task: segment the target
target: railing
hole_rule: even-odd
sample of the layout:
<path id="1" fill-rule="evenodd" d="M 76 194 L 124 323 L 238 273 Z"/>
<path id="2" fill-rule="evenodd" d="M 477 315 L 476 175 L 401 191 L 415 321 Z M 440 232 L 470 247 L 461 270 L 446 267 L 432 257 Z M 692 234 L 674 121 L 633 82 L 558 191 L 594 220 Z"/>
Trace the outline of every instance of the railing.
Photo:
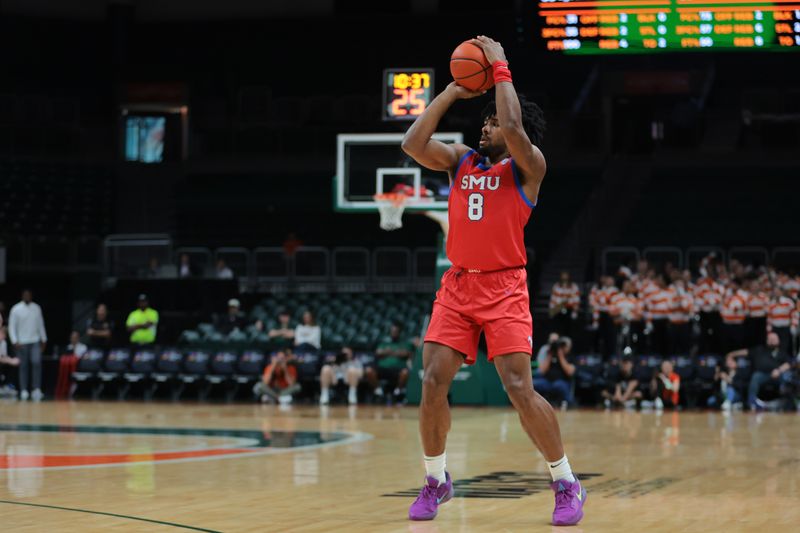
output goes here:
<path id="1" fill-rule="evenodd" d="M 610 247 L 604 248 L 601 254 L 601 273 L 604 275 L 615 275 L 621 266 L 631 265 L 634 269 L 636 264 L 640 259 L 640 253 L 638 249 L 634 247 L 623 247 Z"/>
<path id="2" fill-rule="evenodd" d="M 725 252 L 721 247 L 715 246 L 693 246 L 688 248 L 687 249 L 685 255 L 686 261 L 685 261 L 687 269 L 688 268 L 694 273 L 698 272 L 698 269 L 702 260 L 711 254 L 714 254 L 722 263 L 726 263 L 727 256 Z"/>
<path id="3" fill-rule="evenodd" d="M 729 262 L 735 259 L 744 264 L 753 264 L 757 266 L 764 266 L 768 264 L 770 255 L 767 249 L 763 247 L 753 246 L 746 247 L 734 247 L 730 249 L 728 254 Z"/>
<path id="4" fill-rule="evenodd" d="M 678 269 L 683 269 L 684 262 L 683 251 L 679 248 L 675 247 L 657 246 L 655 247 L 645 247 L 642 253 L 642 258 L 652 263 L 663 265 L 670 263 Z"/>

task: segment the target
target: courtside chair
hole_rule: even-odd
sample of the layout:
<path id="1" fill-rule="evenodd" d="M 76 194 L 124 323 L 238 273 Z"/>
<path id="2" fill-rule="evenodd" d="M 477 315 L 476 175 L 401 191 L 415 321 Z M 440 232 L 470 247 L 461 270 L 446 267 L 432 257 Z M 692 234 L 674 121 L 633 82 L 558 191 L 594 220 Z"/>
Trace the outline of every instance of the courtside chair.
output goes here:
<path id="1" fill-rule="evenodd" d="M 156 360 L 156 354 L 154 350 L 140 350 L 135 353 L 131 362 L 130 371 L 123 373 L 123 380 L 119 390 L 119 400 L 125 400 L 129 391 L 136 384 L 144 385 L 149 378 L 151 373 L 155 370 Z M 146 394 L 146 388 L 143 388 L 143 394 Z"/>
<path id="2" fill-rule="evenodd" d="M 97 378 L 97 374 L 102 368 L 103 362 L 105 358 L 105 351 L 98 349 L 90 349 L 79 359 L 76 370 L 72 375 L 73 382 L 70 392 L 70 399 L 74 396 L 83 385 L 89 385 L 94 389 Z"/>

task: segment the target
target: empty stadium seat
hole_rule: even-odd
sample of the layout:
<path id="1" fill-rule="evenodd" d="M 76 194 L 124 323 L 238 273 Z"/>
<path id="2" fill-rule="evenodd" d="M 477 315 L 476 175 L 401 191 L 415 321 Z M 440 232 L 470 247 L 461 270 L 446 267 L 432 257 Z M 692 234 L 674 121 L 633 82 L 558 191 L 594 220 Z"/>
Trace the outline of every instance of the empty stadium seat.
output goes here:
<path id="1" fill-rule="evenodd" d="M 71 389 L 70 397 L 76 394 L 81 385 L 86 384 L 93 386 L 97 378 L 97 373 L 101 371 L 105 355 L 104 350 L 90 349 L 79 359 L 76 370 L 72 375 L 74 385 Z"/>
<path id="2" fill-rule="evenodd" d="M 129 371 L 123 373 L 123 378 L 124 382 L 120 388 L 119 395 L 120 399 L 126 399 L 128 393 L 132 385 L 138 383 L 143 383 L 155 369 L 156 363 L 156 353 L 151 350 L 140 350 L 135 353 L 131 362 Z"/>
<path id="3" fill-rule="evenodd" d="M 150 387 L 145 394 L 145 399 L 151 399 L 162 385 L 168 384 L 172 384 L 174 392 L 178 374 L 181 369 L 184 356 L 180 351 L 170 348 L 166 348 L 161 351 L 157 358 L 155 369 L 150 375 Z"/>
<path id="4" fill-rule="evenodd" d="M 131 360 L 131 352 L 127 349 L 113 349 L 110 350 L 103 366 L 103 370 L 97 373 L 98 382 L 92 395 L 94 399 L 98 399 L 107 386 L 114 384 L 118 385 L 124 373 L 128 371 Z M 119 395 L 123 389 L 118 386 L 118 399 L 122 399 Z"/>

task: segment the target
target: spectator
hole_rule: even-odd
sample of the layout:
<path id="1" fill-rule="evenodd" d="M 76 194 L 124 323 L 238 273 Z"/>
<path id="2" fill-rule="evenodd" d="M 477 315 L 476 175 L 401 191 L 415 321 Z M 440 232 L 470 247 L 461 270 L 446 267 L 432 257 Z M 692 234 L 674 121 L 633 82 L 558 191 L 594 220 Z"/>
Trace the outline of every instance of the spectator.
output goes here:
<path id="1" fill-rule="evenodd" d="M 653 393 L 655 398 L 654 402 L 656 409 L 662 409 L 665 407 L 675 408 L 679 406 L 680 390 L 680 376 L 674 370 L 672 361 L 668 360 L 664 360 L 661 364 L 659 371 L 655 376 L 651 385 Z"/>
<path id="2" fill-rule="evenodd" d="M 672 355 L 689 355 L 691 348 L 691 328 L 690 321 L 694 315 L 694 305 L 693 296 L 686 286 L 682 277 L 677 277 L 670 288 L 671 297 L 671 306 L 669 314 L 669 326 L 668 330 L 669 340 L 669 353 Z"/>
<path id="3" fill-rule="evenodd" d="M 192 266 L 190 258 L 187 253 L 180 254 L 179 265 L 179 278 L 185 279 L 186 278 L 194 277 L 196 274 Z"/>
<path id="4" fill-rule="evenodd" d="M 580 302 L 580 291 L 577 285 L 570 280 L 570 274 L 566 271 L 562 271 L 560 275 L 560 280 L 553 287 L 551 292 L 549 308 L 550 315 L 554 322 L 554 330 L 561 335 L 571 335 L 573 332 L 573 326 L 578 317 L 578 313 Z"/>
<path id="5" fill-rule="evenodd" d="M 81 341 L 81 337 L 79 331 L 72 331 L 70 337 L 70 341 L 67 347 L 67 353 L 77 356 L 79 358 L 83 356 L 88 350 L 88 346 Z"/>
<path id="6" fill-rule="evenodd" d="M 389 340 L 379 345 L 376 350 L 377 368 L 369 367 L 366 371 L 366 378 L 377 397 L 384 397 L 384 392 L 378 380 L 385 380 L 392 389 L 395 400 L 399 400 L 404 393 L 409 374 L 410 361 L 415 347 L 411 342 L 401 338 L 402 329 L 399 323 L 394 323 L 391 327 Z"/>
<path id="7" fill-rule="evenodd" d="M 302 316 L 302 323 L 295 328 L 294 336 L 295 344 L 295 351 L 318 351 L 321 347 L 321 328 L 316 323 L 314 315 L 310 310 L 305 310 Z"/>
<path id="8" fill-rule="evenodd" d="M 720 314 L 722 319 L 721 342 L 723 352 L 726 353 L 745 345 L 745 333 L 744 324 L 747 314 L 747 303 L 748 296 L 745 292 L 741 290 L 739 281 L 736 278 L 729 280 L 728 289 L 722 303 Z"/>
<path id="9" fill-rule="evenodd" d="M 672 307 L 672 294 L 667 290 L 664 278 L 661 274 L 655 277 L 655 289 L 650 291 L 645 302 L 645 315 L 647 322 L 646 333 L 649 333 L 650 343 L 650 348 L 653 352 L 666 357 L 669 348 L 668 343 L 669 338 L 667 333 L 670 312 Z"/>
<path id="10" fill-rule="evenodd" d="M 300 247 L 304 244 L 297 238 L 296 233 L 290 232 L 287 236 L 283 244 L 284 253 L 290 258 L 293 257 L 299 247 Z"/>
<path id="11" fill-rule="evenodd" d="M 72 373 L 76 371 L 78 360 L 87 352 L 88 347 L 81 342 L 80 333 L 77 331 L 73 331 L 70 336 L 70 341 L 65 352 L 59 357 L 59 368 L 55 395 L 57 399 L 66 398 L 69 394 Z"/>
<path id="12" fill-rule="evenodd" d="M 719 353 L 719 338 L 721 326 L 720 307 L 724 290 L 713 278 L 710 273 L 711 263 L 702 268 L 703 275 L 698 279 L 694 289 L 695 305 L 699 311 L 700 323 L 700 343 L 699 350 L 703 353 Z"/>
<path id="13" fill-rule="evenodd" d="M 644 309 L 642 302 L 637 296 L 634 283 L 630 280 L 623 283 L 623 292 L 616 294 L 612 300 L 610 310 L 611 317 L 616 327 L 616 336 L 623 349 L 631 349 L 640 345 L 644 329 L 643 323 Z"/>
<path id="14" fill-rule="evenodd" d="M 86 334 L 88 338 L 88 346 L 94 348 L 103 349 L 107 349 L 111 347 L 113 339 L 113 333 L 114 323 L 108 317 L 107 309 L 106 305 L 101 303 L 96 308 L 95 316 L 87 321 L 87 325 Z"/>
<path id="15" fill-rule="evenodd" d="M 263 403 L 274 403 L 277 401 L 283 404 L 291 404 L 293 394 L 300 390 L 300 386 L 297 382 L 297 372 L 294 366 L 289 363 L 289 359 L 284 351 L 278 351 L 272 358 L 271 364 L 266 367 L 262 376 L 262 380 L 255 385 L 253 391 L 260 398 Z"/>
<path id="16" fill-rule="evenodd" d="M 228 267 L 223 259 L 218 259 L 216 267 L 216 279 L 234 279 L 234 274 L 232 270 Z"/>
<path id="17" fill-rule="evenodd" d="M 764 345 L 766 340 L 767 320 L 767 314 L 769 303 L 769 299 L 766 293 L 762 290 L 762 286 L 758 279 L 751 279 L 748 284 L 747 317 L 745 321 L 745 346 L 750 347 Z"/>
<path id="18" fill-rule="evenodd" d="M 355 359 L 352 349 L 345 345 L 338 354 L 332 364 L 325 364 L 322 368 L 320 376 L 321 391 L 320 400 L 320 405 L 327 405 L 330 400 L 329 388 L 341 381 L 346 382 L 349 388 L 348 393 L 348 404 L 353 405 L 358 403 L 357 392 L 358 384 L 364 374 L 363 365 L 359 360 Z"/>
<path id="19" fill-rule="evenodd" d="M 30 397 L 35 401 L 40 401 L 44 398 L 41 389 L 42 353 L 46 348 L 47 336 L 40 306 L 32 301 L 32 292 L 26 288 L 22 294 L 22 301 L 12 307 L 9 318 L 9 335 L 15 350 L 15 354 L 20 360 L 19 370 L 20 400 L 26 400 Z M 29 394 L 28 388 L 31 384 L 33 388 L 33 393 Z"/>
<path id="20" fill-rule="evenodd" d="M 619 375 L 610 389 L 603 390 L 602 394 L 606 408 L 615 407 L 623 407 L 630 408 L 635 407 L 637 401 L 641 401 L 643 397 L 641 390 L 639 390 L 639 382 L 635 377 L 633 371 L 633 360 L 629 357 L 624 357 L 621 362 Z"/>
<path id="21" fill-rule="evenodd" d="M 10 357 L 8 351 L 8 347 L 6 337 L 6 331 L 4 327 L 0 326 L 0 364 L 14 366 L 19 366 L 19 358 L 15 357 Z"/>
<path id="22" fill-rule="evenodd" d="M 743 397 L 743 391 L 747 384 L 742 384 L 736 361 L 733 357 L 726 357 L 725 362 L 725 369 L 719 372 L 720 389 L 724 399 L 721 405 L 722 411 L 729 411 L 738 404 L 741 404 Z"/>
<path id="23" fill-rule="evenodd" d="M 749 349 L 742 349 L 733 351 L 727 354 L 728 359 L 746 356 L 750 358 L 753 372 L 749 381 L 747 402 L 750 409 L 755 410 L 763 405 L 758 398 L 758 394 L 765 385 L 773 385 L 782 395 L 788 392 L 786 386 L 791 379 L 791 360 L 788 354 L 780 350 L 780 339 L 776 333 L 772 332 L 767 335 L 767 346 L 760 346 Z"/>
<path id="24" fill-rule="evenodd" d="M 291 327 L 290 323 L 291 315 L 287 310 L 281 310 L 278 316 L 279 325 L 268 332 L 268 336 L 271 343 L 278 346 L 287 346 L 293 343 L 295 336 L 295 329 Z"/>
<path id="25" fill-rule="evenodd" d="M 127 332 L 130 332 L 130 343 L 138 347 L 151 346 L 155 343 L 159 316 L 157 311 L 149 307 L 148 297 L 144 294 L 140 294 L 138 298 L 138 308 L 130 313 L 126 321 Z"/>
<path id="26" fill-rule="evenodd" d="M 611 276 L 603 276 L 601 279 L 601 288 L 595 291 L 594 296 L 590 298 L 590 302 L 593 306 L 593 327 L 597 330 L 598 334 L 597 340 L 600 346 L 600 352 L 606 360 L 616 351 L 616 334 L 613 320 L 610 313 L 611 302 L 619 291 L 614 284 L 614 278 Z"/>
<path id="27" fill-rule="evenodd" d="M 556 342 L 551 344 L 546 357 L 539 368 L 540 377 L 533 378 L 533 387 L 539 393 L 552 401 L 559 402 L 563 408 L 573 404 L 572 391 L 572 379 L 576 369 L 571 360 L 570 354 L 572 346 L 571 340 L 567 337 L 560 337 Z"/>
<path id="28" fill-rule="evenodd" d="M 7 369 L 11 367 L 18 367 L 20 362 L 18 357 L 9 357 L 6 336 L 6 331 L 4 327 L 0 326 L 0 398 L 5 398 L 16 397 L 16 393 L 11 385 L 11 381 L 8 374 Z"/>
<path id="29" fill-rule="evenodd" d="M 148 266 L 146 272 L 146 276 L 144 277 L 151 278 L 161 278 L 161 272 L 159 262 L 156 257 L 152 257 L 149 259 Z"/>
<path id="30" fill-rule="evenodd" d="M 226 335 L 228 335 L 235 330 L 244 331 L 246 324 L 243 316 L 240 311 L 240 303 L 238 299 L 232 298 L 227 301 L 228 309 L 226 314 L 217 317 L 215 326 L 216 330 Z"/>
<path id="31" fill-rule="evenodd" d="M 773 292 L 773 299 L 768 308 L 768 313 L 767 326 L 768 330 L 777 334 L 779 338 L 780 349 L 785 353 L 791 353 L 792 337 L 797 333 L 798 313 L 793 300 L 785 295 L 784 289 L 780 286 L 776 286 Z"/>
<path id="32" fill-rule="evenodd" d="M 547 343 L 541 346 L 537 354 L 535 365 L 532 365 L 536 370 L 533 375 L 540 375 L 538 369 L 542 364 L 547 357 L 551 345 L 559 339 L 559 334 L 555 332 L 551 332 L 548 337 Z"/>

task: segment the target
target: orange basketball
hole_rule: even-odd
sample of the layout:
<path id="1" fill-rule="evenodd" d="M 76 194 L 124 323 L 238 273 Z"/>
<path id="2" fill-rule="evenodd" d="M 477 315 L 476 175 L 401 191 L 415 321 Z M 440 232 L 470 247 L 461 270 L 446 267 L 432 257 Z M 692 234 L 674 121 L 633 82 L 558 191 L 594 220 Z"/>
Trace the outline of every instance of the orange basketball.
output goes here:
<path id="1" fill-rule="evenodd" d="M 494 86 L 494 80 L 491 66 L 487 60 L 481 48 L 469 42 L 465 41 L 458 46 L 452 53 L 450 63 L 450 70 L 454 80 L 460 85 L 472 91 L 484 91 L 489 89 Z"/>

